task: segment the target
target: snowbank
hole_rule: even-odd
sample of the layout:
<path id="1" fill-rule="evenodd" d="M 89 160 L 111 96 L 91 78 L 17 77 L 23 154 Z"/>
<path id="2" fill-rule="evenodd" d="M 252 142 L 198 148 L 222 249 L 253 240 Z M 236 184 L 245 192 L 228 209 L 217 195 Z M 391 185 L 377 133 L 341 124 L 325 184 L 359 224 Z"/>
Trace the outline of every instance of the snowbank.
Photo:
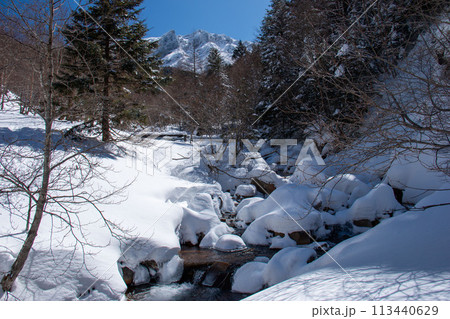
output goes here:
<path id="1" fill-rule="evenodd" d="M 325 255 L 302 268 L 298 276 L 261 292 L 248 298 L 250 300 L 409 300 L 450 300 L 450 255 L 446 253 L 450 250 L 450 234 L 448 230 L 450 215 L 448 205 L 431 207 L 424 210 L 419 207 L 448 203 L 450 191 L 442 189 L 425 198 L 416 205 L 418 211 L 413 210 L 384 221 L 379 225 L 362 234 L 342 242 L 329 251 L 329 255 Z"/>
<path id="2" fill-rule="evenodd" d="M 181 276 L 182 262 L 178 256 L 181 239 L 198 243 L 198 235 L 207 233 L 219 224 L 218 213 L 222 210 L 234 211 L 234 205 L 229 194 L 224 194 L 217 183 L 189 182 L 169 175 L 164 171 L 172 171 L 181 162 L 173 161 L 167 163 L 164 170 L 156 170 L 149 174 L 143 164 L 130 157 L 137 145 L 120 142 L 121 153 L 88 154 L 92 159 L 101 163 L 106 169 L 101 179 L 96 180 L 92 187 L 86 189 L 86 193 L 91 194 L 92 189 L 109 189 L 113 184 L 118 187 L 133 181 L 119 197 L 111 200 L 112 206 L 106 203 L 97 205 L 103 216 L 91 205 L 78 206 L 79 210 L 74 228 L 70 230 L 64 222 L 45 214 L 31 255 L 13 289 L 13 294 L 18 298 L 26 300 L 73 300 L 79 298 L 93 300 L 120 300 L 126 288 L 122 272 L 132 272 L 131 278 L 134 283 L 144 283 L 154 276 L 161 284 L 174 281 Z M 0 127 L 4 139 L 20 139 L 21 146 L 39 152 L 38 148 L 32 143 L 42 135 L 43 121 L 40 117 L 19 115 L 15 106 L 0 112 Z M 24 222 L 21 216 L 12 215 L 5 207 L 0 207 L 0 275 L 7 271 L 22 244 L 24 236 Z M 65 130 L 73 126 L 72 122 L 56 121 L 55 129 Z M 168 141 L 175 152 L 191 146 Z M 113 236 L 103 221 L 103 217 L 110 221 L 110 225 L 117 233 Z M 203 175 L 199 175 L 197 180 L 204 181 Z M 5 236 L 12 233 L 18 233 L 12 237 Z M 90 292 L 83 296 L 85 290 Z M 79 243 L 72 234 L 77 236 Z"/>

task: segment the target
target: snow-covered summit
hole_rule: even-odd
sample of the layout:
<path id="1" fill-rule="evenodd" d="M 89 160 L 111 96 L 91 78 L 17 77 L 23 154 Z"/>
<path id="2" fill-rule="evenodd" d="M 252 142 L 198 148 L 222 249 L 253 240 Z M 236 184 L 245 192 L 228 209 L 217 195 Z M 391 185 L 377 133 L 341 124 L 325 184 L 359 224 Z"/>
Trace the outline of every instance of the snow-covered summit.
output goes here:
<path id="1" fill-rule="evenodd" d="M 234 39 L 226 35 L 212 33 L 202 30 L 198 30 L 190 34 L 184 36 L 176 35 L 175 31 L 171 30 L 162 36 L 148 38 L 149 41 L 158 41 L 159 46 L 155 53 L 163 59 L 164 66 L 169 67 L 179 68 L 187 70 L 194 70 L 194 52 L 195 50 L 196 70 L 198 72 L 204 71 L 207 64 L 207 58 L 211 49 L 214 48 L 218 49 L 225 63 L 230 64 L 233 62 L 232 56 L 234 51 L 238 44 L 239 40 Z M 243 42 L 249 49 L 252 43 L 247 40 Z"/>

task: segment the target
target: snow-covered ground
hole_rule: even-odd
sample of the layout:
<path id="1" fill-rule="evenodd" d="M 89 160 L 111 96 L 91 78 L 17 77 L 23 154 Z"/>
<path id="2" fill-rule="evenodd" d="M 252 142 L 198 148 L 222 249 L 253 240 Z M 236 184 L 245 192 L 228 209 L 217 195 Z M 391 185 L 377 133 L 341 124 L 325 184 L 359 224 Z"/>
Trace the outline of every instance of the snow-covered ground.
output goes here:
<path id="1" fill-rule="evenodd" d="M 298 270 L 297 276 L 265 290 L 248 298 L 248 300 L 393 300 L 450 300 L 450 235 L 448 229 L 450 222 L 450 214 L 448 204 L 450 194 L 448 184 L 446 190 L 438 191 L 422 200 L 416 205 L 417 209 L 385 221 L 365 233 L 345 241 L 331 249 L 328 254 L 305 266 Z M 443 204 L 447 206 L 438 206 L 422 210 L 420 207 Z"/>
<path id="2" fill-rule="evenodd" d="M 301 151 L 302 144 L 290 148 L 289 163 L 283 172 L 274 171 L 277 156 L 264 145 L 260 152 L 270 154 L 264 158 L 249 150 L 237 154 L 236 165 L 228 165 L 230 149 L 225 149 L 223 158 L 216 157 L 207 141 L 196 143 L 149 138 L 153 133 L 152 128 L 130 136 L 127 141 L 109 145 L 100 153 L 87 153 L 87 157 L 100 163 L 105 169 L 91 185 L 81 185 L 87 194 L 129 184 L 125 191 L 112 199 L 110 204 L 82 205 L 78 206 L 73 229 L 50 213 L 58 207 L 48 206 L 32 251 L 11 294 L 0 293 L 2 299 L 38 300 L 102 300 L 121 299 L 126 288 L 123 278 L 135 284 L 148 283 L 153 276 L 163 285 L 178 281 L 182 275 L 183 265 L 178 253 L 183 243 L 223 251 L 239 251 L 251 245 L 263 245 L 279 250 L 271 259 L 259 257 L 239 268 L 234 274 L 232 288 L 235 292 L 256 293 L 247 300 L 450 300 L 450 202 L 450 179 L 443 171 L 431 170 L 436 159 L 431 152 L 393 152 L 375 157 L 360 168 L 365 174 L 345 172 L 319 165 L 311 158 L 293 166 L 292 155 Z M 24 172 L 39 150 L 38 146 L 43 135 L 43 122 L 38 116 L 18 114 L 18 104 L 9 102 L 0 114 L 0 147 L 28 155 L 28 158 L 14 157 L 12 168 Z M 20 248 L 26 234 L 23 207 L 8 207 L 5 201 L 0 208 L 0 275 L 8 271 Z M 232 234 L 233 229 L 223 222 L 224 214 L 236 216 L 235 225 L 242 229 L 242 237 Z M 58 120 L 55 124 L 55 138 L 61 138 L 60 132 L 76 124 Z M 378 135 L 360 141 L 361 146 L 375 145 Z M 118 235 L 114 237 L 102 218 L 112 221 L 109 225 Z M 337 154 L 349 161 L 346 165 L 352 165 L 351 154 Z M 71 150 L 56 149 L 56 158 Z M 393 87 L 405 78 L 385 82 Z M 325 160 L 330 163 L 339 157 L 331 155 Z M 2 155 L 2 163 L 10 159 Z M 412 49 L 412 61 L 417 60 Z M 10 214 L 19 210 L 23 214 Z"/>
<path id="3" fill-rule="evenodd" d="M 232 199 L 224 195 L 219 184 L 205 182 L 208 177 L 191 172 L 189 160 L 183 167 L 188 173 L 192 182 L 169 175 L 180 162 L 156 160 L 157 155 L 152 153 L 155 165 L 160 164 L 156 169 L 149 160 L 151 146 L 134 141 L 120 144 L 120 148 L 112 147 L 108 156 L 87 155 L 101 161 L 101 165 L 108 168 L 101 179 L 95 181 L 94 187 L 107 187 L 110 183 L 119 186 L 132 182 L 119 197 L 111 199 L 113 204 L 102 204 L 98 206 L 105 218 L 115 223 L 123 232 L 124 238 L 115 238 L 101 220 L 99 213 L 91 206 L 80 206 L 78 214 L 73 216 L 83 228 L 75 227 L 73 234 L 57 220 L 45 215 L 32 251 L 24 269 L 17 280 L 12 294 L 1 293 L 3 298 L 26 300 L 73 300 L 78 298 L 92 300 L 121 299 L 126 288 L 120 273 L 121 268 L 126 267 L 135 271 L 135 284 L 148 281 L 149 271 L 138 263 L 145 260 L 154 260 L 158 265 L 160 282 L 170 282 L 179 279 L 181 262 L 177 254 L 180 248 L 180 242 L 195 241 L 200 232 L 207 234 L 213 227 L 223 225 L 218 235 L 232 232 L 217 218 L 219 195 L 223 203 Z M 23 148 L 31 151 L 42 135 L 43 121 L 37 116 L 19 114 L 17 106 L 8 102 L 5 110 L 0 112 L 1 147 L 5 147 L 7 141 L 15 141 Z M 6 207 L 0 207 L 0 274 L 8 271 L 22 244 L 25 222 L 21 217 L 11 215 Z M 159 155 L 163 157 L 166 149 L 170 147 L 173 157 L 193 151 L 189 145 L 170 141 L 164 141 L 165 148 L 159 144 L 153 149 L 162 150 Z M 74 123 L 58 121 L 54 124 L 57 130 L 69 129 Z M 83 247 L 73 238 L 89 241 Z"/>
<path id="4" fill-rule="evenodd" d="M 182 274 L 182 261 L 178 255 L 182 242 L 225 251 L 243 250 L 249 244 L 269 245 L 280 250 L 272 259 L 260 258 L 241 267 L 234 275 L 233 290 L 250 294 L 271 287 L 247 298 L 253 300 L 450 300 L 450 236 L 448 229 L 450 218 L 448 202 L 450 185 L 444 175 L 419 168 L 418 164 L 394 162 L 381 183 L 368 183 L 352 174 L 330 176 L 320 173 L 325 185 L 318 186 L 317 181 L 283 178 L 273 173 L 260 176 L 279 187 L 265 200 L 252 186 L 237 187 L 237 198 L 245 197 L 236 208 L 238 221 L 245 231 L 242 237 L 230 234 L 233 230 L 219 219 L 221 211 L 234 212 L 235 206 L 229 193 L 223 193 L 221 185 L 209 178 L 205 167 L 194 162 L 189 157 L 195 148 L 185 142 L 152 140 L 151 144 L 143 136 L 136 136 L 116 147 L 110 147 L 108 156 L 88 155 L 101 160 L 102 166 L 111 167 L 96 184 L 105 187 L 105 181 L 117 185 L 133 182 L 113 204 L 98 206 L 104 216 L 125 231 L 123 238 L 114 237 L 101 221 L 98 213 L 92 206 L 82 206 L 77 216 L 84 229 L 75 229 L 73 235 L 82 235 L 91 245 L 81 246 L 67 229 L 49 216 L 45 216 L 31 254 L 11 294 L 2 293 L 2 298 L 26 300 L 120 300 L 126 288 L 122 275 L 125 267 L 134 271 L 134 284 L 146 283 L 156 273 L 161 284 L 177 281 Z M 3 148 L 6 140 L 19 139 L 21 148 L 33 148 L 31 140 L 42 134 L 43 122 L 38 116 L 18 114 L 17 105 L 8 104 L 7 110 L 0 112 L 0 127 Z M 8 270 L 20 248 L 24 235 L 24 220 L 11 214 L 4 206 L 0 211 L 0 273 Z M 337 245 L 326 254 L 312 262 L 316 256 L 317 244 L 299 245 L 292 233 L 309 232 L 319 239 L 329 234 L 329 226 L 347 224 L 359 220 L 382 222 L 374 228 L 352 226 L 354 234 L 364 232 Z M 271 170 L 259 158 L 241 168 L 245 180 L 257 171 Z M 396 199 L 390 185 L 403 188 L 406 200 L 414 206 L 407 211 Z M 414 193 L 420 180 L 435 191 L 418 195 Z M 74 123 L 59 121 L 54 124 L 58 131 L 70 128 Z M 309 162 L 296 169 L 313 172 Z M 229 177 L 222 180 L 224 185 L 238 185 L 236 181 L 230 181 Z M 164 160 L 165 155 L 179 160 Z M 155 263 L 144 267 L 143 261 Z"/>

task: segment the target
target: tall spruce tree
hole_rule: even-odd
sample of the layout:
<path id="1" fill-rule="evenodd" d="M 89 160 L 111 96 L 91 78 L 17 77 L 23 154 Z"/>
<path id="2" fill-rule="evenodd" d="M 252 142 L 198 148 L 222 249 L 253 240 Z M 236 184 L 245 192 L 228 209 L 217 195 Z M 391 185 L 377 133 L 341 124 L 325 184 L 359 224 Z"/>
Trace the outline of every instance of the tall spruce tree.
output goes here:
<path id="1" fill-rule="evenodd" d="M 233 60 L 237 60 L 245 55 L 248 51 L 246 47 L 242 41 L 240 39 L 238 43 L 238 44 L 234 51 L 232 56 Z"/>
<path id="2" fill-rule="evenodd" d="M 271 7 L 267 12 L 262 24 L 260 32 L 259 41 L 263 71 L 263 77 L 262 90 L 263 100 L 256 109 L 257 114 L 265 113 L 265 115 L 258 123 L 260 125 L 267 125 L 273 127 L 275 125 L 279 126 L 278 131 L 285 132 L 285 123 L 289 121 L 291 116 L 287 116 L 283 114 L 283 109 L 287 107 L 290 99 L 286 96 L 275 105 L 266 113 L 267 108 L 278 98 L 295 79 L 299 73 L 299 69 L 295 62 L 291 53 L 292 43 L 288 36 L 287 29 L 290 11 L 290 0 L 272 0 Z"/>
<path id="3" fill-rule="evenodd" d="M 120 115 L 124 110 L 124 96 L 125 92 L 147 89 L 153 89 L 157 86 L 148 75 L 157 81 L 164 80 L 161 75 L 159 69 L 161 62 L 150 54 L 156 48 L 157 43 L 144 40 L 143 38 L 148 30 L 143 21 L 139 19 L 140 7 L 143 0 L 94 0 L 90 6 L 85 11 L 79 8 L 72 13 L 71 21 L 63 31 L 68 44 L 65 53 L 65 61 L 58 86 L 70 97 L 71 101 L 76 100 L 80 94 L 95 96 L 96 102 L 88 107 L 84 100 L 71 107 L 95 120 L 99 120 L 101 124 L 103 141 L 111 140 L 110 125 L 111 119 Z"/>
<path id="4" fill-rule="evenodd" d="M 207 71 L 210 73 L 214 74 L 218 74 L 223 69 L 224 63 L 223 59 L 220 54 L 219 50 L 216 48 L 212 48 L 209 53 L 208 58 Z"/>

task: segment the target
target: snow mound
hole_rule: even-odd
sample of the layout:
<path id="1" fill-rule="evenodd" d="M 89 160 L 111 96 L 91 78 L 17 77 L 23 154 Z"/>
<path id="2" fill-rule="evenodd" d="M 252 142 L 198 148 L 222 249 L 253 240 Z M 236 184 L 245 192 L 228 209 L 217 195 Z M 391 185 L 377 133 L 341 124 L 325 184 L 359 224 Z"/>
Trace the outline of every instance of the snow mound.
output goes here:
<path id="1" fill-rule="evenodd" d="M 328 179 L 325 185 L 326 188 L 333 190 L 337 190 L 347 194 L 350 196 L 348 202 L 349 206 L 353 204 L 355 200 L 365 195 L 370 191 L 370 187 L 357 178 L 354 174 L 339 174 Z"/>
<path id="2" fill-rule="evenodd" d="M 407 158 L 397 159 L 390 167 L 386 175 L 386 181 L 393 187 L 403 190 L 403 201 L 407 203 L 415 204 L 431 193 L 433 189 L 439 189 L 442 184 L 446 179 L 444 174 L 431 170 L 426 167 L 427 165 L 432 166 L 435 158 L 422 153 L 419 158 L 411 156 Z"/>
<path id="3" fill-rule="evenodd" d="M 217 250 L 227 252 L 237 251 L 245 249 L 247 247 L 241 237 L 231 234 L 225 234 L 220 237 L 216 243 L 214 247 Z"/>
<path id="4" fill-rule="evenodd" d="M 193 199 L 189 202 L 188 207 L 189 208 L 201 214 L 207 214 L 212 215 L 217 214 L 215 215 L 220 215 L 220 212 L 219 207 L 215 206 L 212 198 L 210 194 L 206 193 L 199 193 L 195 195 Z"/>
<path id="5" fill-rule="evenodd" d="M 250 297 L 249 300 L 382 300 L 450 300 L 450 255 L 444 252 L 450 251 L 450 233 L 447 228 L 450 223 L 449 205 L 444 205 L 450 197 L 449 184 L 420 201 L 413 210 L 387 220 L 364 233 L 347 240 L 335 246 L 325 255 L 300 269 L 298 276 L 270 288 Z"/>
<path id="6" fill-rule="evenodd" d="M 239 212 L 240 210 L 246 206 L 247 206 L 260 201 L 262 201 L 265 199 L 258 197 L 250 197 L 252 198 L 247 198 L 241 201 L 236 208 L 236 212 L 240 213 Z"/>
<path id="7" fill-rule="evenodd" d="M 354 204 L 350 208 L 348 212 L 351 219 L 354 220 L 365 220 L 374 221 L 374 220 L 386 218 L 387 215 L 392 214 L 397 211 L 400 211 L 404 209 L 402 205 L 398 203 L 391 187 L 386 184 L 380 184 L 375 187 L 366 195 L 356 200 Z"/>
<path id="8" fill-rule="evenodd" d="M 243 165 L 247 165 L 248 173 L 246 177 L 251 180 L 255 180 L 275 186 L 277 188 L 287 184 L 287 180 L 275 173 L 261 156 L 257 156 L 256 158 L 246 159 L 244 160 Z M 243 156 L 252 156 L 251 153 L 244 153 Z"/>
<path id="9" fill-rule="evenodd" d="M 307 262 L 316 257 L 316 253 L 313 249 L 309 248 L 303 248 L 289 247 L 281 250 L 272 257 L 265 268 L 263 274 L 264 282 L 270 286 L 274 285 L 287 279 L 296 276 L 300 272 L 302 267 L 307 264 Z"/>
<path id="10" fill-rule="evenodd" d="M 264 282 L 263 275 L 264 271 L 267 266 L 267 263 L 254 261 L 245 264 L 236 271 L 233 278 L 232 291 L 243 293 L 254 293 L 260 291 L 264 286 Z"/>
<path id="11" fill-rule="evenodd" d="M 212 228 L 205 236 L 200 243 L 199 247 L 204 248 L 213 248 L 216 244 L 220 237 L 226 234 L 232 233 L 234 231 L 230 227 L 223 223 L 220 224 Z"/>
<path id="12" fill-rule="evenodd" d="M 320 205 L 322 210 L 327 210 L 331 209 L 334 211 L 338 211 L 347 208 L 350 196 L 343 192 L 335 189 L 321 188 L 318 199 L 320 201 Z"/>
<path id="13" fill-rule="evenodd" d="M 326 175 L 323 171 L 324 167 L 316 164 L 312 161 L 303 161 L 302 163 L 297 165 L 293 174 L 288 180 L 293 183 L 298 184 L 317 185 L 315 186 L 323 185 L 328 179 Z"/>
<path id="14" fill-rule="evenodd" d="M 281 249 L 289 247 L 293 247 L 297 246 L 297 243 L 292 239 L 288 236 L 280 237 L 281 236 L 276 236 L 271 239 L 271 243 L 270 248 L 273 249 Z"/>
<path id="15" fill-rule="evenodd" d="M 281 233 L 287 235 L 290 233 L 300 231 L 314 231 L 323 226 L 323 221 L 319 212 L 312 207 L 318 198 L 318 190 L 304 185 L 300 185 L 288 184 L 277 189 L 265 200 L 245 207 L 239 211 L 237 218 L 247 222 L 257 217 L 248 227 L 245 231 L 242 237 L 246 243 L 260 245 L 271 245 L 271 232 Z"/>
<path id="16" fill-rule="evenodd" d="M 235 194 L 236 196 L 247 197 L 252 197 L 256 195 L 256 187 L 253 185 L 239 185 L 236 189 Z"/>
<path id="17" fill-rule="evenodd" d="M 191 209 L 187 208 L 183 208 L 183 217 L 179 231 L 180 241 L 182 243 L 189 243 L 196 246 L 199 242 L 199 237 L 205 235 L 213 228 L 221 223 L 217 215 L 207 214 L 203 214 L 196 212 Z"/>

